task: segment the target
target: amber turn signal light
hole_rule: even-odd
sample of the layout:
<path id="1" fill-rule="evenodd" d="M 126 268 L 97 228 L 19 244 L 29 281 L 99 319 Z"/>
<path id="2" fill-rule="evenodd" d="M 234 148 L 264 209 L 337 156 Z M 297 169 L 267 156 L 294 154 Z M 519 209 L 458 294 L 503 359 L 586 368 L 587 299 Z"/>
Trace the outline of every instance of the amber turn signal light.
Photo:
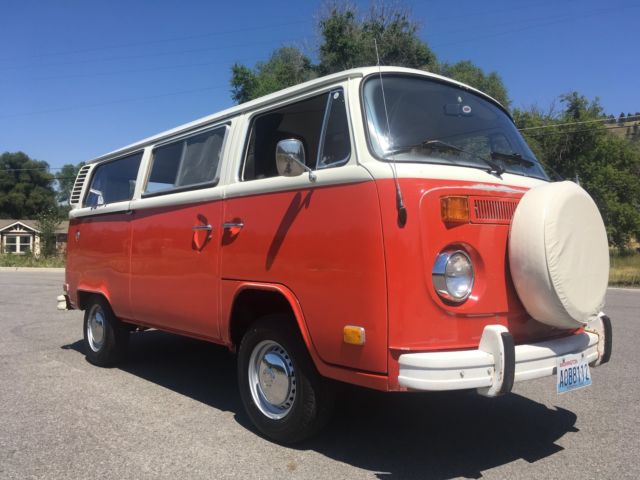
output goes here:
<path id="1" fill-rule="evenodd" d="M 343 339 L 344 343 L 355 345 L 364 345 L 365 341 L 365 330 L 363 327 L 348 325 L 343 328 Z"/>
<path id="2" fill-rule="evenodd" d="M 447 196 L 440 199 L 441 207 L 441 214 L 442 220 L 446 223 L 468 223 L 470 219 L 468 198 L 465 196 Z"/>

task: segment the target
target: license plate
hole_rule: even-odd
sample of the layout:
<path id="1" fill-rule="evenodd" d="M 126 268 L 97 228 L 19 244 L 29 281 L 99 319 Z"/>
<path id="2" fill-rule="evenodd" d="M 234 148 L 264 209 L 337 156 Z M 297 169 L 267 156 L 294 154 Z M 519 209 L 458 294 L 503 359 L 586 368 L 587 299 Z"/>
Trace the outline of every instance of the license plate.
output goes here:
<path id="1" fill-rule="evenodd" d="M 557 394 L 564 393 L 591 385 L 592 381 L 589 366 L 585 358 L 580 354 L 563 355 L 557 359 Z"/>

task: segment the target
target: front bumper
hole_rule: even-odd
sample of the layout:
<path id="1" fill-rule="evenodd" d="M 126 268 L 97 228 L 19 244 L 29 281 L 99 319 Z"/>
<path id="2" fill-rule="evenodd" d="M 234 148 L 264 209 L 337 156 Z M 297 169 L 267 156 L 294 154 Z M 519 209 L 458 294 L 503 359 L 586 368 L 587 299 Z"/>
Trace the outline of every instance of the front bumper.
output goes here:
<path id="1" fill-rule="evenodd" d="M 507 328 L 501 325 L 490 325 L 485 327 L 478 349 L 470 350 L 402 354 L 399 358 L 399 372 L 398 381 L 401 386 L 411 390 L 436 391 L 475 389 L 487 396 L 495 396 L 507 393 L 511 390 L 513 383 L 553 375 L 556 370 L 558 358 L 568 354 L 582 354 L 592 366 L 608 361 L 611 349 L 611 328 L 609 319 L 601 314 L 584 332 L 537 343 L 514 345 Z"/>

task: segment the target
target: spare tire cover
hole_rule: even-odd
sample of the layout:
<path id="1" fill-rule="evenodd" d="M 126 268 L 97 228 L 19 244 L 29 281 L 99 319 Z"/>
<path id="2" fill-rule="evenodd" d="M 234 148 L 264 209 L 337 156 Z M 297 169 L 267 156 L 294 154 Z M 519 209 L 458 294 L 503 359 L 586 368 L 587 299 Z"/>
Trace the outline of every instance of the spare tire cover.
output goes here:
<path id="1" fill-rule="evenodd" d="M 603 221 L 593 200 L 582 188 L 572 182 L 547 183 L 531 189 L 523 196 L 514 214 L 510 229 L 508 253 L 512 278 L 519 297 L 527 311 L 533 318 L 543 323 L 560 328 L 576 328 L 584 325 L 603 308 L 609 273 L 609 257 L 607 236 Z"/>

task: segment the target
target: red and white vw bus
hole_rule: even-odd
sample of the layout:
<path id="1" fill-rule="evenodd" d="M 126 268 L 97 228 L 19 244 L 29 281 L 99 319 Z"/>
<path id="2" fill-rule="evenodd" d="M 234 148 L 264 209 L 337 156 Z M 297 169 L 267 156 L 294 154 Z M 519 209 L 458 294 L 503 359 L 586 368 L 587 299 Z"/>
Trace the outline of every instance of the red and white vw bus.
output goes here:
<path id="1" fill-rule="evenodd" d="M 280 442 L 296 442 L 318 431 L 332 410 L 334 380 L 386 391 L 432 391 L 474 389 L 489 397 L 508 393 L 515 382 L 555 375 L 558 393 L 591 384 L 589 367 L 608 361 L 611 350 L 611 325 L 602 311 L 608 276 L 607 236 L 597 208 L 586 192 L 572 182 L 552 182 L 517 130 L 508 112 L 492 98 L 466 85 L 422 71 L 385 67 L 356 69 L 320 78 L 197 120 L 97 158 L 81 169 L 72 192 L 65 290 L 60 306 L 84 310 L 84 342 L 88 360 L 100 366 L 113 364 L 124 357 L 131 332 L 154 328 L 221 344 L 237 352 L 240 395 L 248 414 L 261 434 Z"/>

